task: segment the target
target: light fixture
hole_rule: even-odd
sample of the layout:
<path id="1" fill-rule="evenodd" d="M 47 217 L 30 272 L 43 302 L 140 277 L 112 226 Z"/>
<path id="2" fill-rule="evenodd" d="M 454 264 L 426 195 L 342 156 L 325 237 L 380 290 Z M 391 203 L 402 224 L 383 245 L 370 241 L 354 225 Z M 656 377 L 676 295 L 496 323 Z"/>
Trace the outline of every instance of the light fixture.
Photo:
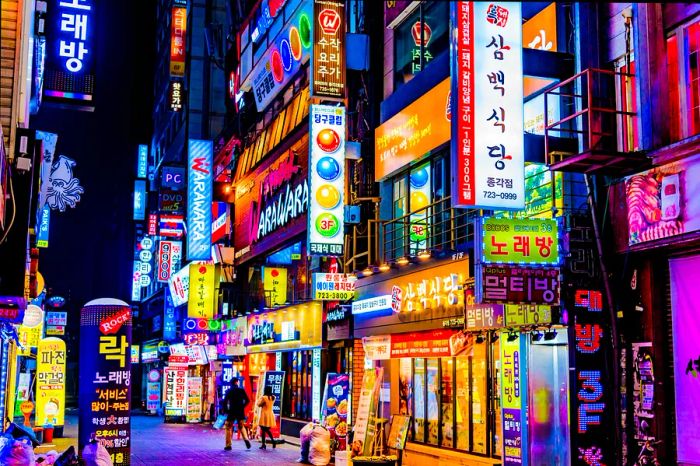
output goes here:
<path id="1" fill-rule="evenodd" d="M 499 337 L 500 336 L 498 332 L 492 332 L 491 335 L 491 342 L 495 342 L 498 341 Z"/>
<path id="2" fill-rule="evenodd" d="M 550 328 L 549 330 L 544 333 L 544 340 L 546 341 L 550 341 L 555 339 L 557 335 L 557 333 L 555 329 Z"/>
<path id="3" fill-rule="evenodd" d="M 486 339 L 484 334 L 482 333 L 480 333 L 476 336 L 475 341 L 478 344 L 484 343 L 485 339 Z"/>
<path id="4" fill-rule="evenodd" d="M 390 270 L 391 266 L 387 263 L 382 263 L 379 267 L 379 271 L 384 272 L 386 272 Z"/>
<path id="5" fill-rule="evenodd" d="M 399 265 L 406 265 L 409 263 L 409 259 L 408 258 L 404 256 L 397 259 L 396 262 Z"/>
<path id="6" fill-rule="evenodd" d="M 423 260 L 427 259 L 431 257 L 431 251 L 429 250 L 423 250 L 418 254 L 418 258 Z"/>
<path id="7" fill-rule="evenodd" d="M 507 340 L 508 342 L 512 342 L 516 340 L 519 336 L 519 333 L 518 333 L 514 331 L 510 331 L 508 334 Z"/>
<path id="8" fill-rule="evenodd" d="M 531 334 L 531 338 L 533 342 L 536 342 L 541 340 L 543 336 L 543 333 L 537 330 L 533 330 Z"/>

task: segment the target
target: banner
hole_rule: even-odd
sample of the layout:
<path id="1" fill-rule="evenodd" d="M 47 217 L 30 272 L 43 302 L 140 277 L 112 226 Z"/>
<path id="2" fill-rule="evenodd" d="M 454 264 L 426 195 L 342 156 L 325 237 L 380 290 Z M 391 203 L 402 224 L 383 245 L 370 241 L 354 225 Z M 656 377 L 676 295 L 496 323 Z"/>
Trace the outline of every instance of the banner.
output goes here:
<path id="1" fill-rule="evenodd" d="M 131 373 L 130 350 L 132 331 L 131 309 L 125 302 L 115 299 L 104 298 L 88 302 L 81 311 L 80 332 L 80 354 L 93 356 L 81 358 L 80 370 L 79 405 L 79 452 L 93 439 L 97 439 L 108 451 L 115 466 L 126 466 L 130 465 L 131 433 L 130 421 L 131 403 Z"/>
<path id="2" fill-rule="evenodd" d="M 188 143 L 188 182 L 187 205 L 187 260 L 202 260 L 207 261 L 211 259 L 211 209 L 213 192 L 211 171 L 213 164 L 213 141 L 190 139 Z"/>
<path id="3" fill-rule="evenodd" d="M 188 423 L 193 423 L 200 422 L 202 413 L 202 394 L 203 386 L 201 377 L 190 377 L 187 381 L 187 410 L 186 419 Z"/>
<path id="4" fill-rule="evenodd" d="M 331 434 L 331 439 L 336 439 L 338 443 L 337 450 L 345 450 L 347 443 L 348 422 L 350 409 L 349 400 L 349 375 L 344 373 L 328 373 L 326 377 L 326 381 L 324 389 L 324 396 L 322 404 L 321 420 L 321 424 L 328 428 Z"/>
<path id="5" fill-rule="evenodd" d="M 39 426 L 50 424 L 54 426 L 64 426 L 65 401 L 66 345 L 64 341 L 58 338 L 53 337 L 42 339 L 39 343 L 37 354 L 37 369 L 36 376 L 37 380 L 36 413 L 35 423 Z"/>
<path id="6" fill-rule="evenodd" d="M 216 280 L 215 265 L 207 264 L 189 264 L 189 276 L 190 297 L 188 300 L 188 317 L 195 318 L 213 319 L 215 314 Z"/>

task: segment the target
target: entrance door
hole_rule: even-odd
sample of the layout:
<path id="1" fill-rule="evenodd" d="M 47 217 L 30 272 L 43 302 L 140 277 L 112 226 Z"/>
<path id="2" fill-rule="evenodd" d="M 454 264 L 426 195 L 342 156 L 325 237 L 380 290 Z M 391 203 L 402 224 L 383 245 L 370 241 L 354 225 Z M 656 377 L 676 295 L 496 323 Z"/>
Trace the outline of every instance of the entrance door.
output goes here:
<path id="1" fill-rule="evenodd" d="M 531 341 L 529 345 L 528 370 L 528 394 L 529 420 L 528 429 L 530 466 L 566 466 L 570 465 L 569 408 L 568 351 L 566 330 L 559 329 L 555 338 L 550 340 Z"/>

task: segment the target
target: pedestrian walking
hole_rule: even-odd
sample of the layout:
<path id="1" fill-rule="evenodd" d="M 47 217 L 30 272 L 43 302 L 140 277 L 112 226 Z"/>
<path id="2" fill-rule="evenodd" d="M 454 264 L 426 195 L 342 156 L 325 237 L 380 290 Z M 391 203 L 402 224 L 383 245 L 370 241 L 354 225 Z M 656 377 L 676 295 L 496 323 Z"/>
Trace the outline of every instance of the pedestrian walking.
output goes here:
<path id="1" fill-rule="evenodd" d="M 232 449 L 233 424 L 237 422 L 239 431 L 245 442 L 246 448 L 250 449 L 251 446 L 245 425 L 245 407 L 249 404 L 250 400 L 245 390 L 238 386 L 239 382 L 237 378 L 233 378 L 232 382 L 232 386 L 225 395 L 223 406 L 224 414 L 228 415 L 225 424 L 225 446 L 224 450 L 228 451 Z"/>
<path id="2" fill-rule="evenodd" d="M 260 449 L 266 449 L 266 434 L 269 436 L 273 449 L 277 447 L 271 431 L 271 427 L 277 426 L 273 409 L 275 397 L 272 393 L 272 389 L 270 386 L 266 386 L 264 390 L 264 395 L 257 401 L 256 406 L 261 408 L 258 424 L 261 430 L 262 444 Z"/>

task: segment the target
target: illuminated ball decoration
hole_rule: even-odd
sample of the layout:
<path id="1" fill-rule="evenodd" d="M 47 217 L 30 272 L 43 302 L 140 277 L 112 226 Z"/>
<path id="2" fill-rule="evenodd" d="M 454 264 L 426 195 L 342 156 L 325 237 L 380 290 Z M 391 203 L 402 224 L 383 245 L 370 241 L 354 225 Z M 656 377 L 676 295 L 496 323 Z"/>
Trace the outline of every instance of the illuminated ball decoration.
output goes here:
<path id="1" fill-rule="evenodd" d="M 329 128 L 327 128 L 320 131 L 317 136 L 316 141 L 317 144 L 320 149 L 327 153 L 332 153 L 336 151 L 340 147 L 341 141 L 340 137 L 336 131 Z"/>
<path id="2" fill-rule="evenodd" d="M 410 181 L 411 187 L 416 188 L 420 188 L 426 185 L 428 181 L 429 177 L 427 166 L 415 171 L 410 174 Z"/>
<path id="3" fill-rule="evenodd" d="M 340 194 L 337 188 L 329 184 L 325 184 L 320 187 L 316 193 L 316 200 L 321 207 L 325 209 L 332 209 L 338 205 L 340 201 Z"/>
<path id="4" fill-rule="evenodd" d="M 428 205 L 428 198 L 424 192 L 416 191 L 411 194 L 410 199 L 410 211 L 416 211 L 420 210 L 424 208 Z"/>
<path id="5" fill-rule="evenodd" d="M 309 48 L 311 44 L 311 24 L 309 19 L 307 15 L 301 14 L 299 22 L 299 34 L 301 42 L 304 48 Z"/>
<path id="6" fill-rule="evenodd" d="M 291 26 L 289 33 L 289 38 L 291 53 L 294 60 L 298 61 L 301 59 L 302 51 L 302 46 L 299 31 L 297 27 Z"/>
<path id="7" fill-rule="evenodd" d="M 333 237 L 337 235 L 340 229 L 340 223 L 335 215 L 328 213 L 323 213 L 318 216 L 315 223 L 315 227 L 318 233 L 323 236 L 329 238 Z"/>
<path id="8" fill-rule="evenodd" d="M 274 78 L 276 82 L 282 82 L 284 76 L 283 71 L 282 59 L 279 51 L 275 49 L 271 53 L 270 57 L 270 61 L 272 69 L 272 73 Z"/>
<path id="9" fill-rule="evenodd" d="M 288 72 L 291 70 L 293 63 L 292 53 L 290 43 L 287 39 L 282 39 L 279 46 L 280 56 L 281 54 L 281 60 L 284 71 Z"/>
<path id="10" fill-rule="evenodd" d="M 325 156 L 321 158 L 317 163 L 316 170 L 320 177 L 328 181 L 332 181 L 336 179 L 340 174 L 340 166 L 338 162 L 334 158 Z"/>

